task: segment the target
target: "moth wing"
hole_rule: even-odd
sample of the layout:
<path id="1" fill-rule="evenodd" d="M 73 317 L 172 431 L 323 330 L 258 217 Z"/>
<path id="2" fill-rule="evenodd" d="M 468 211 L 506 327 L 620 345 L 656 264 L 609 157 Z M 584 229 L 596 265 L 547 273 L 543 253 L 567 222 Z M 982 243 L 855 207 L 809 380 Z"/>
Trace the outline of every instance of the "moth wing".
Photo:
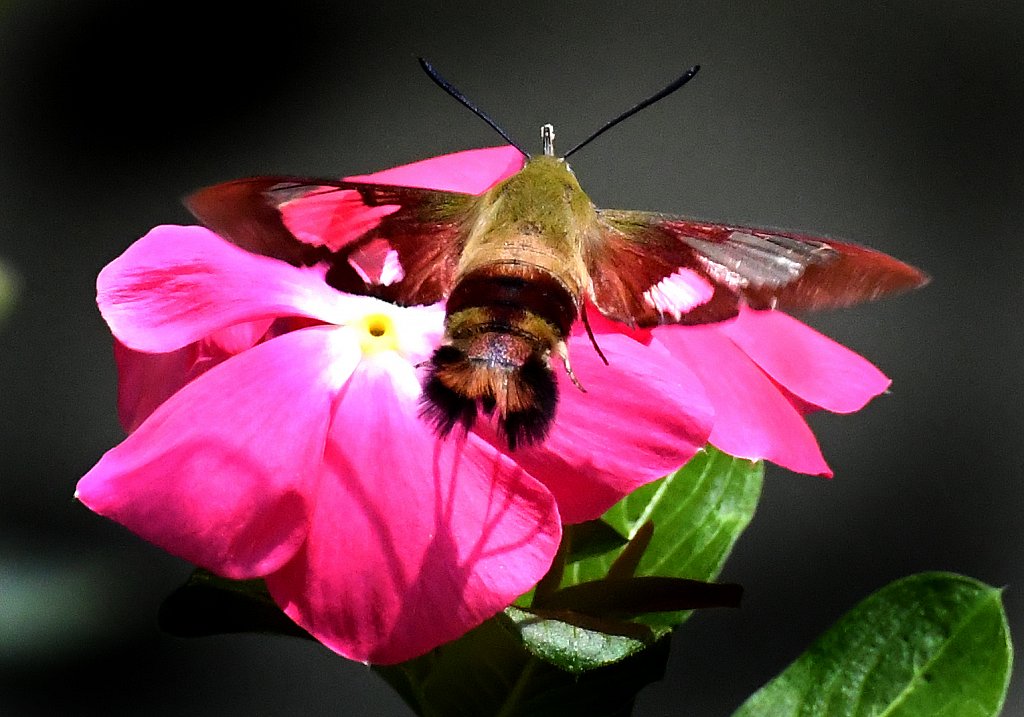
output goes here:
<path id="1" fill-rule="evenodd" d="M 842 307 L 923 286 L 929 280 L 922 272 L 886 254 L 852 244 L 802 234 L 709 223 L 671 215 L 635 211 L 599 210 L 597 226 L 587 246 L 587 261 L 592 283 L 591 297 L 598 309 L 610 318 L 632 325 L 651 326 L 667 323 L 696 324 L 722 320 L 736 314 L 741 302 L 758 309 L 774 308 L 794 310 Z"/>
<path id="2" fill-rule="evenodd" d="M 327 282 L 343 291 L 368 294 L 406 305 L 434 303 L 446 297 L 450 290 L 469 219 L 473 215 L 477 199 L 474 195 L 428 189 L 338 180 L 285 177 L 255 177 L 214 185 L 190 195 L 184 202 L 191 212 L 210 229 L 244 249 L 300 266 L 327 264 Z"/>
<path id="3" fill-rule="evenodd" d="M 183 202 L 190 212 L 208 228 L 240 247 L 250 252 L 282 260 L 297 266 L 308 266 L 325 260 L 329 253 L 321 246 L 299 241 L 285 226 L 277 203 L 273 201 L 271 192 L 276 187 L 289 182 L 301 183 L 305 180 L 282 177 L 256 177 L 225 182 L 201 189 L 186 197 Z M 316 188 L 311 184 L 310 191 Z"/>

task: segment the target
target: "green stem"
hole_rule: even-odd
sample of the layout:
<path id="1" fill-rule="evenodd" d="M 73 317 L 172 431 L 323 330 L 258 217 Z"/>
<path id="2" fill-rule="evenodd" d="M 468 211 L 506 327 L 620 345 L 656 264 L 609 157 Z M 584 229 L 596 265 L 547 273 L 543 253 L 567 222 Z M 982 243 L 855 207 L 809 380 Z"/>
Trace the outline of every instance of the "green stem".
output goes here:
<path id="1" fill-rule="evenodd" d="M 526 691 L 536 669 L 542 664 L 538 658 L 531 656 L 526 663 L 520 672 L 516 681 L 502 705 L 501 710 L 497 713 L 495 717 L 512 717 L 519 702 L 521 697 Z"/>

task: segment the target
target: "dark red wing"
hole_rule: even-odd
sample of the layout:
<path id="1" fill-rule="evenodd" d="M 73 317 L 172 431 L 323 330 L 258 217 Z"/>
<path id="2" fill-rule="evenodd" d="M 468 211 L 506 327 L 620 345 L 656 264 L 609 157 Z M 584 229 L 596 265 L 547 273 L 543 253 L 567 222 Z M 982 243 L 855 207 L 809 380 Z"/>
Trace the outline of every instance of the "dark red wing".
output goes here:
<path id="1" fill-rule="evenodd" d="M 312 180 L 293 179 L 285 177 L 256 177 L 226 182 L 199 190 L 185 198 L 184 204 L 206 227 L 248 251 L 282 260 L 297 266 L 309 266 L 325 260 L 332 254 L 324 245 L 313 245 L 298 240 L 283 223 L 278 202 L 273 200 L 272 189 L 286 183 L 294 183 L 298 186 L 307 186 L 311 192 L 316 188 Z"/>
<path id="2" fill-rule="evenodd" d="M 247 250 L 301 266 L 328 263 L 327 280 L 339 289 L 372 294 L 401 304 L 421 304 L 438 302 L 449 293 L 468 221 L 474 210 L 476 197 L 467 194 L 397 186 L 331 180 L 282 177 L 260 177 L 227 182 L 198 191 L 184 200 L 187 208 L 210 229 Z M 397 277 L 381 283 L 360 268 L 358 254 L 376 245 L 396 253 L 400 269 Z"/>
<path id="3" fill-rule="evenodd" d="M 918 287 L 928 282 L 924 273 L 885 254 L 858 246 L 799 234 L 738 227 L 696 221 L 670 215 L 641 212 L 600 210 L 597 230 L 586 251 L 592 286 L 592 300 L 606 316 L 632 325 L 651 326 L 664 323 L 696 324 L 717 321 L 735 315 L 741 301 L 755 308 L 810 309 L 845 306 Z"/>
<path id="4" fill-rule="evenodd" d="M 656 229 L 642 212 L 617 212 L 611 213 L 601 212 L 598 231 L 585 248 L 585 258 L 591 282 L 590 298 L 605 316 L 632 326 L 652 326 L 664 323 L 698 324 L 719 321 L 735 316 L 738 311 L 739 296 L 727 286 L 715 286 L 704 278 L 704 272 L 695 252 L 668 233 Z M 664 293 L 666 301 L 657 301 Z"/>

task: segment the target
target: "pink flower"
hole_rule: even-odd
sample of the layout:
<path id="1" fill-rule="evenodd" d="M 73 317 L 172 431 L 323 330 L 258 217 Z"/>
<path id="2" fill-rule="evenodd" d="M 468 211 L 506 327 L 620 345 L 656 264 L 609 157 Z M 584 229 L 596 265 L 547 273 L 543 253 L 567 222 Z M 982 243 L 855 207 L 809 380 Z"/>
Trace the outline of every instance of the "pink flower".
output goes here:
<path id="1" fill-rule="evenodd" d="M 829 472 L 801 415 L 811 409 L 854 411 L 889 383 L 871 364 L 788 317 L 772 312 L 745 312 L 735 321 L 697 328 L 667 327 L 633 333 L 609 321 L 594 320 L 598 342 L 612 365 L 605 366 L 579 331 L 569 341 L 574 370 L 589 393 L 582 394 L 562 375 L 559 410 L 547 441 L 508 456 L 488 426 L 441 441 L 418 416 L 421 368 L 441 337 L 443 312 L 439 306 L 406 308 L 337 292 L 324 283 L 322 269 L 302 269 L 236 248 L 202 227 L 156 227 L 103 270 L 98 281 L 98 304 L 115 337 L 121 384 L 119 412 L 130 435 L 80 480 L 77 495 L 83 503 L 176 555 L 229 578 L 262 577 L 283 611 L 324 644 L 353 659 L 378 663 L 400 662 L 463 634 L 531 588 L 547 570 L 560 539 L 560 525 L 595 518 L 627 493 L 683 464 L 709 440 L 736 456 L 770 459 L 799 471 Z M 376 181 L 478 192 L 518 169 L 522 157 L 509 147 L 439 157 L 374 175 Z M 391 270 L 386 249 L 362 256 L 362 269 L 383 278 Z M 345 218 L 313 212 L 295 221 L 336 222 Z M 354 223 L 372 226 L 375 217 L 356 213 Z"/>
<path id="2" fill-rule="evenodd" d="M 98 280 L 99 306 L 119 343 L 122 419 L 133 431 L 79 482 L 78 497 L 87 505 L 177 555 L 229 578 L 262 577 L 286 613 L 330 648 L 355 659 L 378 663 L 399 662 L 453 639 L 507 605 L 546 573 L 559 541 L 561 522 L 594 518 L 627 493 L 689 459 L 705 442 L 712 424 L 698 381 L 685 369 L 674 376 L 657 376 L 660 358 L 626 336 L 609 336 L 603 348 L 618 368 L 606 369 L 595 356 L 581 356 L 575 370 L 597 392 L 626 389 L 628 401 L 583 408 L 574 388 L 566 391 L 562 419 L 544 450 L 536 451 L 534 476 L 475 433 L 440 441 L 418 416 L 420 369 L 441 337 L 443 314 L 441 307 L 400 308 L 369 298 L 343 295 L 325 284 L 322 273 L 247 253 L 200 227 L 157 227 L 106 268 Z"/>

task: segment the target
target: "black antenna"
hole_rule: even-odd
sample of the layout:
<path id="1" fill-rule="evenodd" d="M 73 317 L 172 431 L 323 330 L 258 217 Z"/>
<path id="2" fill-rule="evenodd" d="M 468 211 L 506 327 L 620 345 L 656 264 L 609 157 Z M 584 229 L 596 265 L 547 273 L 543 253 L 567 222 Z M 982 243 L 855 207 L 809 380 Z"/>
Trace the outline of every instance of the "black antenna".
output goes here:
<path id="1" fill-rule="evenodd" d="M 500 134 L 507 142 L 518 150 L 529 160 L 530 154 L 511 138 L 500 126 L 448 81 L 444 79 L 426 59 L 419 57 L 418 61 L 424 71 L 434 82 L 451 96 L 466 107 Z"/>
<path id="2" fill-rule="evenodd" d="M 697 74 L 700 68 L 699 64 L 688 69 L 685 73 L 662 90 L 637 104 L 617 117 L 608 122 L 584 140 L 564 154 L 565 159 L 614 126 L 649 106 L 673 93 L 684 85 Z"/>

